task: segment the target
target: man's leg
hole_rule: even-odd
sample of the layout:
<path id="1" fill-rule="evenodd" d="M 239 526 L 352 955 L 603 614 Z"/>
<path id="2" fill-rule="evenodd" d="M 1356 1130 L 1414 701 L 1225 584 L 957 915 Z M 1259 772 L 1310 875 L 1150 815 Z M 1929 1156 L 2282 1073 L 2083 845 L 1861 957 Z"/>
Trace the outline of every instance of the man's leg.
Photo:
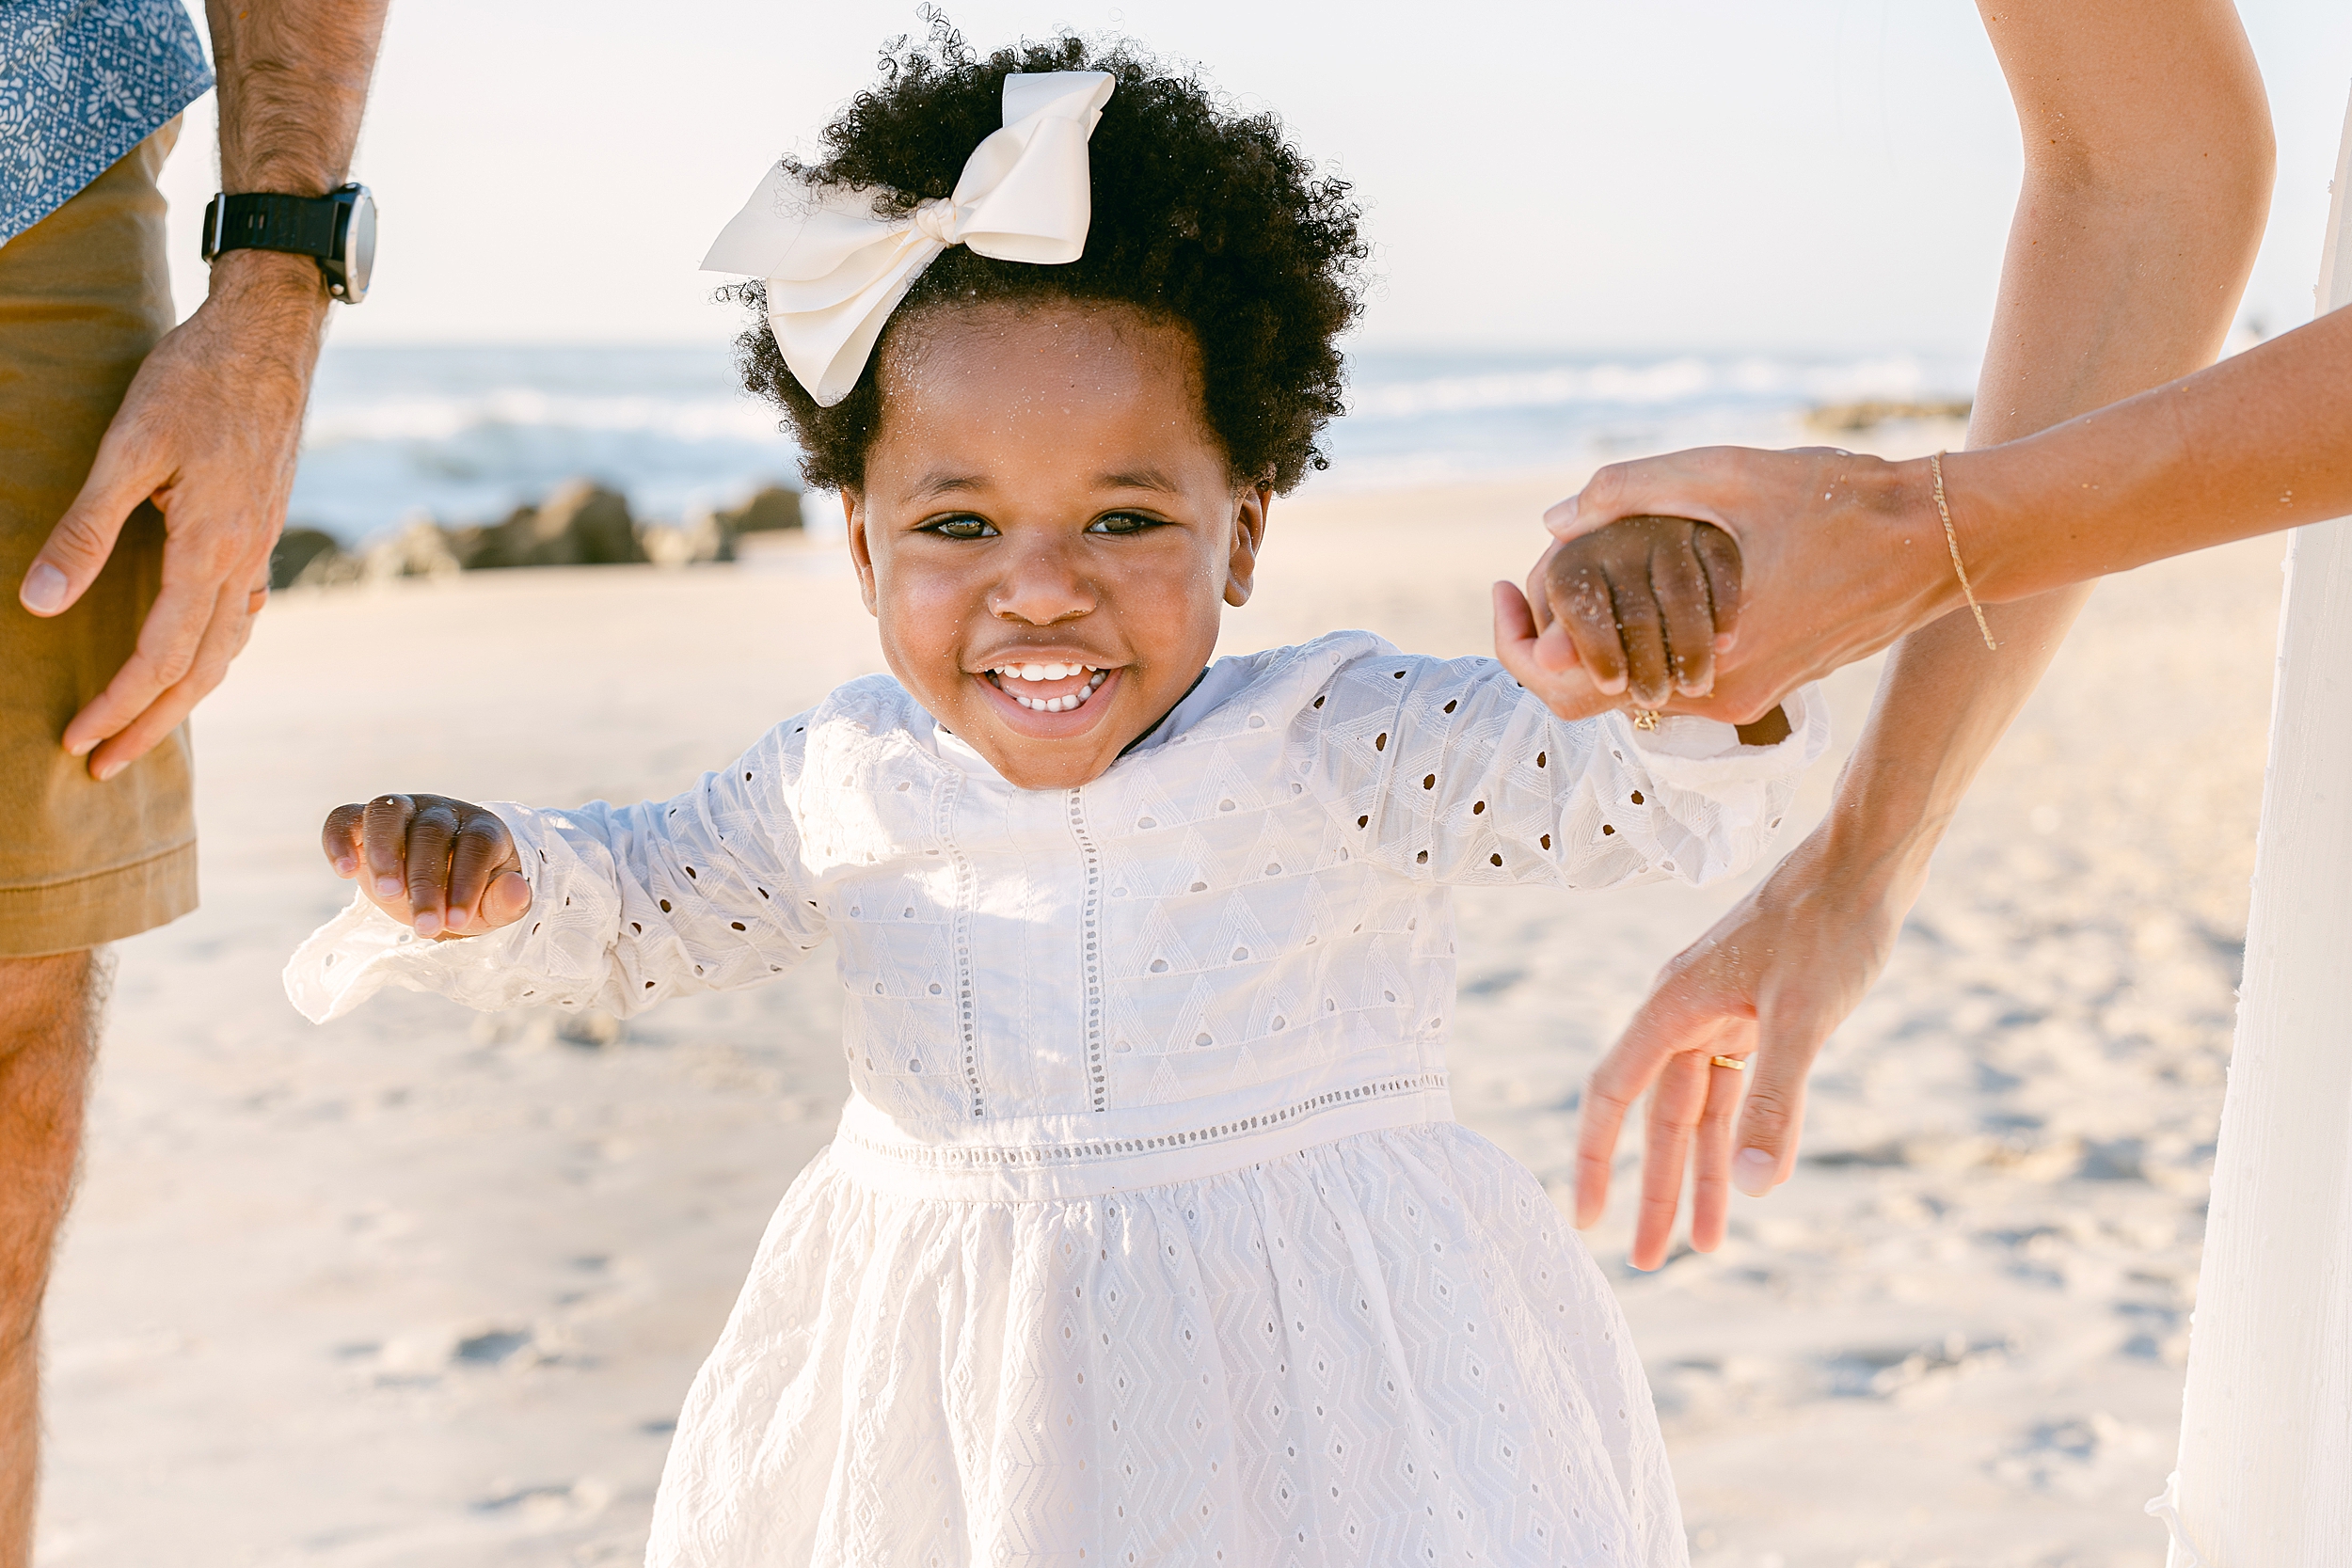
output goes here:
<path id="1" fill-rule="evenodd" d="M 140 362 L 173 321 L 156 179 L 176 127 L 151 136 L 63 206 L 0 247 L 0 1568 L 24 1568 L 29 1548 L 38 1436 L 37 1328 L 52 1247 L 70 1196 L 87 1074 L 97 1027 L 94 950 L 184 913 L 196 900 L 190 756 L 184 729 L 103 785 L 60 746 L 67 721 L 103 689 L 132 650 L 161 578 L 162 520 L 151 505 L 138 509 L 91 594 L 61 617 L 36 619 L 18 605 L 13 585 L 87 477 L 99 442 Z"/>
<path id="2" fill-rule="evenodd" d="M 31 958 L 0 958 L 0 1568 L 28 1568 L 39 1464 L 38 1383 L 40 1306 L 76 1170 L 86 1089 L 97 1037 L 104 971 L 103 960 L 86 951 Z"/>

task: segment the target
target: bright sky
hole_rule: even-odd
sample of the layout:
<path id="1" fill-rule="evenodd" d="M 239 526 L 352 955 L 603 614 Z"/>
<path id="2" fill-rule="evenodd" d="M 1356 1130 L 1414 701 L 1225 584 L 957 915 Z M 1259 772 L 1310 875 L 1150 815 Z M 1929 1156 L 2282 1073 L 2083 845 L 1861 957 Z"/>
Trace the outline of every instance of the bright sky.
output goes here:
<path id="1" fill-rule="evenodd" d="M 1200 68 L 1240 104 L 1279 112 L 1310 154 L 1347 174 L 1368 205 L 1381 283 L 1363 328 L 1368 343 L 1585 348 L 1974 349 L 1983 338 L 2017 173 L 2016 132 L 2003 84 L 1972 7 L 1958 0 L 1689 0 L 1305 4 L 1279 0 L 948 0 L 955 23 L 981 47 L 1059 27 L 1122 32 Z M 802 144 L 869 77 L 880 40 L 921 26 L 910 0 L 396 0 L 356 167 L 383 212 L 375 293 L 335 326 L 340 342 L 720 341 L 735 328 L 695 263 L 775 154 Z M 2273 98 L 2280 157 L 2274 217 L 2244 312 L 2275 330 L 2307 319 L 2352 63 L 2352 7 L 2336 0 L 2244 0 L 2242 8 Z M 200 296 L 197 222 L 215 183 L 209 97 L 168 174 L 175 283 L 183 310 Z"/>

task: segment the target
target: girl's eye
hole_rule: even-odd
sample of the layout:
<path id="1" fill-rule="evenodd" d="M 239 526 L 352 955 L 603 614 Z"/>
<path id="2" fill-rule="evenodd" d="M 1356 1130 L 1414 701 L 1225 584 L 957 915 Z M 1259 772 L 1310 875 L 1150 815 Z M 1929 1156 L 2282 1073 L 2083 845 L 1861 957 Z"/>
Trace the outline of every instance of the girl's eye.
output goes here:
<path id="1" fill-rule="evenodd" d="M 1138 533 L 1162 525 L 1162 520 L 1139 514 L 1122 512 L 1106 515 L 1094 520 L 1087 531 L 1099 534 L 1128 535 Z"/>
<path id="2" fill-rule="evenodd" d="M 937 519 L 923 526 L 922 531 L 930 531 L 946 538 L 961 541 L 977 540 L 994 536 L 996 531 L 993 525 L 979 517 L 964 515 Z"/>

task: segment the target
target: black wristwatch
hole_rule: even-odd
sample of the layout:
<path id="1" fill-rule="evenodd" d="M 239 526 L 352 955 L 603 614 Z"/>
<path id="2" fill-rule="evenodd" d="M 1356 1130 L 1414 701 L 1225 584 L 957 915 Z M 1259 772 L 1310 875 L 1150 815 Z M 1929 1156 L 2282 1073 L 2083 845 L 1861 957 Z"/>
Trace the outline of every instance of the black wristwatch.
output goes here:
<path id="1" fill-rule="evenodd" d="M 376 215 L 373 197 L 366 186 L 353 182 L 319 198 L 270 193 L 217 194 L 206 209 L 200 254 L 207 263 L 225 251 L 252 248 L 304 254 L 316 258 L 331 295 L 352 305 L 362 301 L 368 290 L 375 245 Z"/>

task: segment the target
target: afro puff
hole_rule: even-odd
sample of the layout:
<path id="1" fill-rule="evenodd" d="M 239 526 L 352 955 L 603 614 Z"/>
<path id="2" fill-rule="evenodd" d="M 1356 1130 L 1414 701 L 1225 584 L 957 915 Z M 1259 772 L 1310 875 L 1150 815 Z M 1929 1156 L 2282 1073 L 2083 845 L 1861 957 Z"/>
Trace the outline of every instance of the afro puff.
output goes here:
<path id="1" fill-rule="evenodd" d="M 1124 44 L 1098 48 L 1071 34 L 979 56 L 935 14 L 927 47 L 898 40 L 882 54 L 882 83 L 860 94 L 822 134 L 827 156 L 815 165 L 786 159 L 785 168 L 815 185 L 875 188 L 877 215 L 895 216 L 951 193 L 972 150 L 1002 123 L 1002 82 L 1009 72 L 1105 71 L 1117 81 L 1089 143 L 1092 218 L 1082 258 L 1064 266 L 996 261 L 955 245 L 938 257 L 909 291 L 850 394 L 834 407 L 820 407 L 790 372 L 766 325 L 764 290 L 756 280 L 721 291 L 756 312 L 736 345 L 746 387 L 780 406 L 803 452 L 803 476 L 814 487 L 859 489 L 882 412 L 876 368 L 900 324 L 954 303 L 1123 303 L 1190 330 L 1200 351 L 1206 417 L 1236 482 L 1287 491 L 1328 462 L 1317 442 L 1325 424 L 1343 411 L 1342 360 L 1334 341 L 1360 310 L 1359 271 L 1368 253 L 1344 181 L 1318 178 L 1272 115 L 1240 116 L 1220 108 L 1195 77 L 1168 70 Z"/>

